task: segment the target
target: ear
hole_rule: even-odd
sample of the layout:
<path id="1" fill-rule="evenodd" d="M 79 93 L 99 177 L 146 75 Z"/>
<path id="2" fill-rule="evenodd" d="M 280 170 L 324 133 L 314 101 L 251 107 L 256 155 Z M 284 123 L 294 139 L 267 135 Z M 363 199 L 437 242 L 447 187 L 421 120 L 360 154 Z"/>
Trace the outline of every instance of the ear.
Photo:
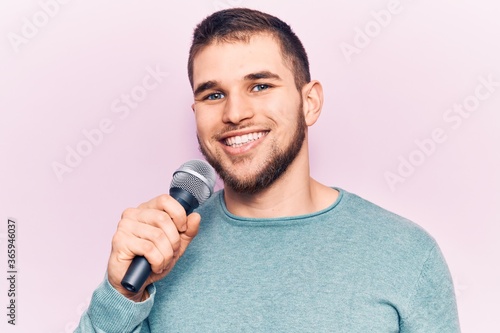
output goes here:
<path id="1" fill-rule="evenodd" d="M 323 101 L 323 91 L 321 83 L 317 80 L 313 80 L 305 85 L 302 89 L 303 107 L 304 116 L 307 126 L 312 126 L 318 119 L 322 109 Z"/>

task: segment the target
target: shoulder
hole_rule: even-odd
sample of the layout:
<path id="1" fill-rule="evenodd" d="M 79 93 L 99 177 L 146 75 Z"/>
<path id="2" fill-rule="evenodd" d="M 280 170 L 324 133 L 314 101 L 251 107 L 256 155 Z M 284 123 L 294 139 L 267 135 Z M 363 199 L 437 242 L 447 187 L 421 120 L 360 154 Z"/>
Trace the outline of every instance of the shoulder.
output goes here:
<path id="1" fill-rule="evenodd" d="M 381 274 L 380 278 L 389 281 L 391 276 L 399 281 L 405 280 L 404 286 L 413 291 L 422 274 L 443 276 L 447 276 L 447 266 L 445 260 L 435 239 L 425 230 L 415 222 L 389 211 L 377 205 L 354 194 L 344 191 L 342 200 L 338 208 L 341 217 L 338 222 L 341 226 L 347 248 L 352 251 L 353 257 L 371 268 L 372 274 Z"/>
<path id="2" fill-rule="evenodd" d="M 338 214 L 342 217 L 340 220 L 355 233 L 368 238 L 374 243 L 383 244 L 391 244 L 391 247 L 395 249 L 408 248 L 412 250 L 417 250 L 429 253 L 437 244 L 434 238 L 418 224 L 406 218 L 385 209 L 355 194 L 342 190 L 343 197 L 338 207 Z"/>

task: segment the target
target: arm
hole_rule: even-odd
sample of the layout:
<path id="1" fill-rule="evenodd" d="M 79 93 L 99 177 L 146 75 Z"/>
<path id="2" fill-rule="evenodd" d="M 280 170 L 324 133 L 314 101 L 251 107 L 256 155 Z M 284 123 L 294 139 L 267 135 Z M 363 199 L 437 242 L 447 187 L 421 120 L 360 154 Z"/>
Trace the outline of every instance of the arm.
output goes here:
<path id="1" fill-rule="evenodd" d="M 419 332 L 432 333 L 459 333 L 460 331 L 457 309 L 452 279 L 445 261 L 438 247 L 436 245 L 430 252 L 429 256 L 423 266 L 416 287 L 411 296 L 406 317 L 401 318 L 400 325 L 400 333 L 415 333 Z"/>
<path id="2" fill-rule="evenodd" d="M 82 316 L 78 327 L 74 333 L 94 333 L 129 332 L 133 333 L 148 332 L 148 330 L 144 330 L 144 320 L 148 317 L 154 302 L 154 296 L 156 292 L 154 285 L 149 285 L 147 288 L 150 297 L 142 302 L 135 302 L 125 297 L 112 287 L 106 277 L 99 287 L 94 291 L 90 305 L 86 312 Z"/>
<path id="3" fill-rule="evenodd" d="M 94 293 L 89 308 L 83 315 L 76 332 L 118 332 L 122 333 L 131 332 L 140 332 L 142 325 L 148 326 L 144 321 L 148 316 L 154 303 L 155 288 L 153 283 L 165 277 L 172 269 L 198 231 L 199 225 L 201 219 L 199 214 L 193 213 L 187 216 L 183 207 L 169 195 L 162 195 L 138 206 L 138 208 L 130 208 L 124 211 L 112 241 L 112 249 L 108 263 L 107 277 Z M 121 286 L 121 281 L 134 257 L 139 255 L 145 257 L 151 265 L 152 272 L 140 290 L 136 293 L 132 293 Z"/>

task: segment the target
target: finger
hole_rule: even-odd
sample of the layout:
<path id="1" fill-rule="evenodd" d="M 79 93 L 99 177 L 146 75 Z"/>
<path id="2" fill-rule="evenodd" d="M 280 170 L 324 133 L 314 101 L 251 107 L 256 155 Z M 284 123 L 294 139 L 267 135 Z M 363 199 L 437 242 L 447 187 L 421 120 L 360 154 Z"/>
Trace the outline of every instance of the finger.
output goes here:
<path id="1" fill-rule="evenodd" d="M 180 247 L 179 256 L 182 256 L 186 249 L 197 234 L 198 232 L 201 220 L 201 216 L 197 213 L 191 213 L 187 218 L 187 228 L 185 232 L 180 234 Z"/>
<path id="2" fill-rule="evenodd" d="M 119 229 L 116 233 L 123 236 L 121 238 L 124 245 L 129 247 L 128 250 L 128 258 L 132 258 L 137 255 L 143 255 L 144 251 L 151 250 L 147 247 L 138 253 L 133 251 L 134 247 L 128 244 L 133 244 L 134 239 L 140 239 L 148 242 L 155 246 L 157 250 L 162 257 L 155 259 L 155 262 L 150 262 L 153 271 L 157 273 L 165 269 L 176 255 L 178 254 L 180 246 L 180 237 L 175 227 L 171 221 L 170 223 L 170 227 L 166 226 L 165 228 L 170 229 L 173 235 L 169 237 L 166 235 L 164 229 L 145 223 L 129 219 L 122 219 L 119 224 Z"/>
<path id="3" fill-rule="evenodd" d="M 166 269 L 173 258 L 173 252 L 168 241 L 162 244 L 156 244 L 149 240 L 144 238 L 141 238 L 122 229 L 119 229 L 115 235 L 112 242 L 113 249 L 116 254 L 116 260 L 124 262 L 129 262 L 136 256 L 144 256 L 150 264 L 153 272 L 160 273 L 165 269 Z M 144 231 L 143 235 L 145 238 L 149 231 Z"/>
<path id="4" fill-rule="evenodd" d="M 134 215 L 134 219 L 139 222 L 153 226 L 158 228 L 162 230 L 164 234 L 168 239 L 173 249 L 174 253 L 178 252 L 180 244 L 180 239 L 179 232 L 176 226 L 173 222 L 171 218 L 166 212 L 154 209 L 137 209 Z M 161 235 L 156 235 L 159 237 Z"/>
<path id="5" fill-rule="evenodd" d="M 140 205 L 138 208 L 143 209 L 153 209 L 162 210 L 166 212 L 170 217 L 180 232 L 185 232 L 186 228 L 187 219 L 185 210 L 179 202 L 169 195 L 163 194 L 151 200 Z"/>

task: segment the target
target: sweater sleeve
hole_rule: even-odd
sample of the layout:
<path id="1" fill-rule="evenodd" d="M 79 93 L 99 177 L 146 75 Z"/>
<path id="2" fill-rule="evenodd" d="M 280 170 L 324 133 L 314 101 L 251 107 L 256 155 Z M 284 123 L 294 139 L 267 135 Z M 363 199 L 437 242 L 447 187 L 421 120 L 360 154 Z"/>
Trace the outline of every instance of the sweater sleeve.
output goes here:
<path id="1" fill-rule="evenodd" d="M 411 296 L 406 317 L 401 318 L 400 327 L 400 333 L 459 333 L 460 330 L 454 290 L 451 276 L 445 261 L 439 248 L 436 245 L 431 251 L 423 266 L 414 292 Z"/>
<path id="2" fill-rule="evenodd" d="M 134 302 L 126 298 L 110 285 L 106 275 L 105 279 L 94 292 L 89 307 L 82 316 L 79 325 L 74 333 L 133 333 L 146 332 L 147 325 L 143 325 L 150 312 L 153 305 L 156 292 L 156 287 L 152 284 L 147 287 L 150 297 L 146 300 L 142 302 Z"/>

